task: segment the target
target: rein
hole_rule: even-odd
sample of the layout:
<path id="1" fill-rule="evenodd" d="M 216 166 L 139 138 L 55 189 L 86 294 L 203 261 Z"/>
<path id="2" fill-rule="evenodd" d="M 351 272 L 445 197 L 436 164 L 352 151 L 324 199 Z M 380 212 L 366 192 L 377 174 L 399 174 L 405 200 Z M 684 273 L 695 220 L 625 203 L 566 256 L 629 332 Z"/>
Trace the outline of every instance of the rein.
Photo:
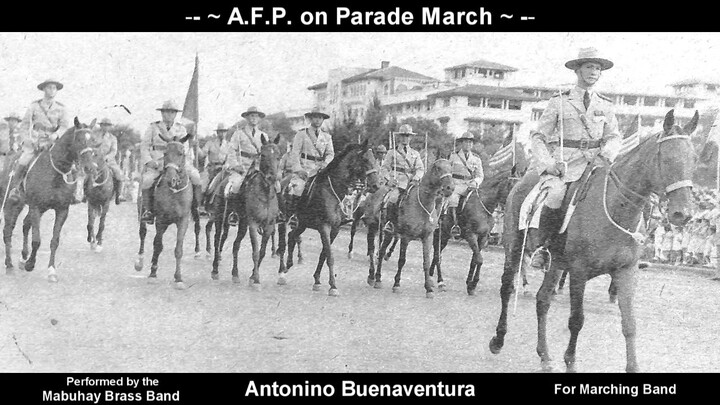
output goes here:
<path id="1" fill-rule="evenodd" d="M 170 185 L 169 189 L 175 194 L 185 190 L 186 189 L 190 186 L 189 175 L 187 172 L 183 171 L 185 175 L 185 184 L 182 188 L 178 189 L 172 188 L 173 184 Z M 165 169 L 170 168 L 172 168 L 176 170 L 176 172 L 180 172 L 181 168 L 176 164 L 172 163 L 169 163 L 165 165 Z M 174 181 L 175 179 L 174 178 L 170 181 Z M 163 173 L 163 177 L 164 175 L 166 173 Z"/>
<path id="2" fill-rule="evenodd" d="M 92 188 L 93 188 L 107 184 L 110 178 L 111 178 L 110 174 L 110 170 L 108 166 L 105 166 L 103 170 L 100 175 L 92 179 Z M 96 179 L 102 175 L 103 175 L 104 173 L 105 177 L 103 181 L 99 183 L 96 182 Z"/>

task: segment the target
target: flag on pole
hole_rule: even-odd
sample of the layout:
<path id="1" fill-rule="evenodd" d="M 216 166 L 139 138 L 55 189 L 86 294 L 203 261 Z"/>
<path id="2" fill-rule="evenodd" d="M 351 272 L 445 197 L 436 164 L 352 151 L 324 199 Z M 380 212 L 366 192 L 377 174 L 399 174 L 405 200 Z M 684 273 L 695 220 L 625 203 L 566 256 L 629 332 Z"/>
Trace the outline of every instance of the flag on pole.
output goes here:
<path id="1" fill-rule="evenodd" d="M 512 142 L 500 148 L 496 153 L 494 153 L 491 157 L 488 162 L 489 167 L 494 169 L 504 165 L 513 160 L 515 153 L 515 142 Z"/>
<path id="2" fill-rule="evenodd" d="M 189 132 L 192 147 L 194 154 L 194 161 L 196 168 L 199 164 L 197 133 L 199 118 L 199 102 L 198 98 L 199 90 L 199 58 L 196 52 L 195 65 L 192 77 L 185 100 L 182 114 L 182 118 L 187 120 L 192 121 Z"/>
<path id="3" fill-rule="evenodd" d="M 626 133 L 630 135 L 623 139 L 621 147 L 618 156 L 623 155 L 627 153 L 636 147 L 640 144 L 640 127 L 640 115 L 637 115 L 626 132 Z"/>

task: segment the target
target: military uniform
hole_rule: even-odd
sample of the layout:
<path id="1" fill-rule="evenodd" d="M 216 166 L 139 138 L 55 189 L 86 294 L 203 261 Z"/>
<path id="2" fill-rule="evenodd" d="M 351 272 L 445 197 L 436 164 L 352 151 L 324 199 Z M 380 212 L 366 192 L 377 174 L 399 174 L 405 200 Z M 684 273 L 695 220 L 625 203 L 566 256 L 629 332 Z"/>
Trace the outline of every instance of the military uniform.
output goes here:
<path id="1" fill-rule="evenodd" d="M 397 203 L 401 190 L 405 191 L 408 187 L 411 181 L 419 182 L 423 177 L 425 168 L 419 152 L 408 146 L 406 151 L 402 151 L 402 145 L 398 145 L 395 149 L 389 151 L 382 163 L 381 170 L 382 175 L 388 182 L 396 178 L 396 187 L 389 192 L 387 198 L 389 203 Z"/>
<path id="2" fill-rule="evenodd" d="M 98 153 L 104 156 L 106 164 L 110 167 L 114 178 L 119 181 L 123 180 L 124 176 L 120 167 L 116 159 L 118 148 L 117 143 L 117 139 L 110 131 L 104 131 L 96 135 L 93 140 L 94 144 L 94 147 L 98 149 Z"/>
<path id="3" fill-rule="evenodd" d="M 263 142 L 268 142 L 269 136 L 257 127 L 252 128 L 248 125 L 236 131 L 233 135 L 228 145 L 226 168 L 233 171 L 228 180 L 225 190 L 225 196 L 239 191 L 241 185 L 249 171 L 259 169 L 259 157 Z"/>
<path id="4" fill-rule="evenodd" d="M 563 113 L 562 120 L 564 136 L 564 160 L 567 164 L 567 170 L 562 178 L 556 176 L 544 177 L 551 189 L 545 204 L 552 208 L 560 208 L 566 189 L 565 183 L 574 182 L 581 177 L 588 163 L 593 162 L 599 153 L 613 161 L 619 152 L 622 142 L 612 104 L 610 99 L 595 92 L 590 92 L 590 104 L 586 110 L 583 100 L 586 91 L 578 86 L 550 99 L 546 108 L 538 123 L 537 128 L 531 135 L 531 148 L 536 161 L 537 174 L 541 174 L 561 160 L 559 141 L 560 116 L 561 102 Z"/>
<path id="5" fill-rule="evenodd" d="M 22 129 L 19 133 L 24 136 L 21 141 L 23 153 L 19 159 L 19 164 L 24 165 L 28 165 L 34 156 L 37 148 L 48 147 L 70 127 L 70 124 L 65 106 L 61 103 L 53 100 L 49 102 L 44 99 L 40 99 L 33 102 L 27 110 L 22 123 Z M 31 122 L 34 130 L 30 132 L 30 136 L 28 136 L 28 130 Z"/>
<path id="6" fill-rule="evenodd" d="M 163 159 L 167 143 L 171 141 L 179 141 L 187 135 L 185 127 L 181 124 L 177 122 L 168 127 L 161 120 L 153 123 L 149 126 L 141 140 L 140 151 L 140 162 L 143 168 L 142 181 L 142 190 L 149 189 L 160 174 L 163 168 Z M 191 183 L 195 186 L 200 185 L 200 176 L 198 170 L 193 166 L 194 156 L 193 150 L 186 141 L 184 145 L 186 161 L 185 164 L 185 170 L 189 175 Z M 157 164 L 157 168 L 152 168 L 146 165 L 152 161 Z"/>
<path id="7" fill-rule="evenodd" d="M 461 195 L 465 196 L 470 188 L 478 188 L 484 179 L 484 175 L 481 158 L 473 152 L 465 152 L 461 150 L 451 155 L 449 160 L 452 165 L 452 176 L 454 180 L 455 188 L 453 193 L 449 199 L 448 207 L 457 207 Z"/>
<path id="8" fill-rule="evenodd" d="M 317 174 L 317 172 L 329 164 L 334 159 L 334 150 L 331 135 L 327 132 L 320 128 L 307 127 L 300 130 L 295 134 L 291 151 L 292 157 L 296 165 L 295 172 L 304 171 L 311 177 Z M 302 179 L 298 179 L 298 186 L 293 191 L 293 195 L 300 196 L 304 189 L 306 181 Z"/>

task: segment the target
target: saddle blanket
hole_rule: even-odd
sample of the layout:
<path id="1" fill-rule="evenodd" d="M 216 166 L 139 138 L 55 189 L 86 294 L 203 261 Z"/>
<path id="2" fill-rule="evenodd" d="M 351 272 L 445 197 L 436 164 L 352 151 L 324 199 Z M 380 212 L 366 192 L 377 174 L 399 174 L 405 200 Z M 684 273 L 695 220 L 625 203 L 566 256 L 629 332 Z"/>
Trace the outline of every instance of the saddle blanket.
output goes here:
<path id="1" fill-rule="evenodd" d="M 523 230 L 530 228 L 538 228 L 542 211 L 548 192 L 547 182 L 549 177 L 538 182 L 528 194 L 520 208 L 518 229 Z M 564 233 L 574 212 L 576 206 L 575 197 L 578 191 L 577 187 L 573 192 L 571 202 L 567 207 L 564 217 L 562 226 L 558 233 L 560 234 Z"/>

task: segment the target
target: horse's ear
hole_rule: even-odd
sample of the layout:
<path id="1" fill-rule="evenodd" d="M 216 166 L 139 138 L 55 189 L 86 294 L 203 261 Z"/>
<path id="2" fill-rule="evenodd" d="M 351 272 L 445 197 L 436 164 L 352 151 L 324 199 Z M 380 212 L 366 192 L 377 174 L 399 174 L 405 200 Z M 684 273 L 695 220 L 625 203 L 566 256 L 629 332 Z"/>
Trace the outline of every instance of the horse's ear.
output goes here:
<path id="1" fill-rule="evenodd" d="M 89 128 L 92 129 L 94 128 L 97 120 L 97 118 L 96 118 L 89 124 Z"/>
<path id="2" fill-rule="evenodd" d="M 260 137 L 261 139 L 261 143 L 262 145 L 266 145 L 268 142 L 266 138 L 267 137 L 262 136 Z"/>
<path id="3" fill-rule="evenodd" d="M 81 126 L 81 124 L 77 116 L 74 119 L 74 124 L 75 128 L 79 129 Z"/>
<path id="4" fill-rule="evenodd" d="M 674 113 L 674 109 L 671 109 L 666 115 L 663 124 L 663 128 L 666 133 L 670 131 L 673 127 L 675 122 Z"/>
<path id="5" fill-rule="evenodd" d="M 278 133 L 275 138 L 273 142 L 274 142 L 274 144 L 278 145 L 281 139 L 281 135 Z"/>
<path id="6" fill-rule="evenodd" d="M 369 138 L 366 138 L 365 141 L 363 141 L 361 145 L 361 149 L 363 150 L 367 149 L 369 141 Z"/>
<path id="7" fill-rule="evenodd" d="M 694 132 L 697 127 L 699 119 L 699 113 L 697 109 L 692 119 L 685 125 L 683 129 L 686 134 L 691 134 Z"/>

